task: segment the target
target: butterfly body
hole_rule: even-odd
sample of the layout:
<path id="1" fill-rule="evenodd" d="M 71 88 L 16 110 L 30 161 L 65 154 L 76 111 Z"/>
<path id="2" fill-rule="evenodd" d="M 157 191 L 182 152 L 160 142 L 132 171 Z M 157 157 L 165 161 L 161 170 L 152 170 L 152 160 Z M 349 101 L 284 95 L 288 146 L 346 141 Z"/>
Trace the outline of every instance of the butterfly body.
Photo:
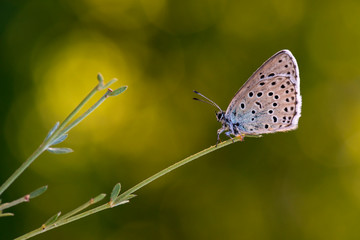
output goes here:
<path id="1" fill-rule="evenodd" d="M 220 109 L 215 103 L 205 97 L 213 105 L 221 110 L 216 114 L 217 120 L 223 125 L 218 131 L 218 141 L 221 133 L 223 132 L 231 138 L 231 135 L 235 136 L 256 135 L 293 130 L 297 128 L 299 119 L 301 115 L 301 106 L 302 102 L 300 94 L 300 82 L 298 66 L 295 58 L 289 50 L 282 50 L 272 56 L 259 68 L 254 73 L 238 91 L 233 98 L 225 112 Z"/>

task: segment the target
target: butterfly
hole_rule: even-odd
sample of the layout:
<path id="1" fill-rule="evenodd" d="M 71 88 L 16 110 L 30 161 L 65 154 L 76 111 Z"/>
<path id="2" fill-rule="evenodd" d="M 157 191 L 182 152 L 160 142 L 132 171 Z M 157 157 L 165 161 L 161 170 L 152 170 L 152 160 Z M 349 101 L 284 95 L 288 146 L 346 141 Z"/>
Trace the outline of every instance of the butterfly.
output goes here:
<path id="1" fill-rule="evenodd" d="M 220 110 L 216 114 L 217 121 L 221 123 L 222 127 L 217 132 L 217 145 L 220 140 L 220 134 L 224 132 L 227 136 L 233 140 L 232 136 L 238 137 L 242 140 L 247 135 L 257 135 L 294 130 L 297 128 L 301 112 L 302 99 L 300 93 L 300 82 L 299 71 L 296 59 L 289 50 L 281 50 L 271 57 L 256 70 L 234 96 L 225 112 L 213 101 L 197 91 L 193 91 L 204 99 L 193 98 L 197 100 L 213 105 Z"/>

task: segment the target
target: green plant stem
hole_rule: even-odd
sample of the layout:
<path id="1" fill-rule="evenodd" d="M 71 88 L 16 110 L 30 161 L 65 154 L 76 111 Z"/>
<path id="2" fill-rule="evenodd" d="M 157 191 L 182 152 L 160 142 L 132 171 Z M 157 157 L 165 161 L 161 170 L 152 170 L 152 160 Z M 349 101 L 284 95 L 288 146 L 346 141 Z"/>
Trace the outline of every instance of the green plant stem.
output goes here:
<path id="1" fill-rule="evenodd" d="M 62 220 L 58 222 L 56 222 L 48 226 L 45 226 L 45 228 L 41 227 L 32 231 L 17 238 L 15 239 L 17 240 L 24 239 L 28 239 L 32 237 L 37 235 L 55 228 L 69 223 L 77 220 L 87 216 L 104 210 L 111 207 L 110 206 L 108 203 L 102 205 L 79 214 Z"/>
<path id="2" fill-rule="evenodd" d="M 96 92 L 103 89 L 98 84 L 82 101 L 68 116 L 61 124 L 57 130 L 35 150 L 35 151 L 9 178 L 1 185 L 0 190 L 0 197 L 4 191 L 23 173 L 25 169 L 27 169 L 32 162 L 48 148 L 50 143 L 59 136 L 59 134 L 63 131 L 65 127 L 71 120 L 89 100 Z M 85 117 L 95 109 L 93 109 L 85 115 L 78 118 L 76 123 L 71 124 L 65 129 L 65 133 L 80 122 Z M 102 98 L 101 104 L 106 98 L 105 94 Z M 95 108 L 100 104 L 99 103 Z"/>
<path id="3" fill-rule="evenodd" d="M 12 213 L 0 213 L 0 217 L 4 217 L 13 216 L 15 215 Z"/>
<path id="4" fill-rule="evenodd" d="M 21 203 L 24 202 L 29 202 L 29 194 L 28 197 L 25 196 L 13 201 L 8 203 L 4 203 L 0 205 L 0 211 L 2 211 L 3 210 L 11 207 Z"/>
<path id="5" fill-rule="evenodd" d="M 35 151 L 19 168 L 4 182 L 0 188 L 0 195 L 14 182 L 29 165 L 40 155 L 47 149 L 45 147 L 44 149 L 44 144 L 41 144 Z"/>
<path id="6" fill-rule="evenodd" d="M 121 194 L 118 198 L 126 198 L 126 196 L 135 192 L 153 181 L 166 174 L 185 164 L 186 164 L 200 157 L 219 149 L 235 142 L 240 141 L 240 139 L 235 137 L 233 142 L 231 139 L 229 139 L 221 143 L 216 146 L 212 146 L 199 152 L 188 157 L 166 168 L 146 179 L 136 185 L 128 190 Z"/>
<path id="7" fill-rule="evenodd" d="M 65 214 L 60 217 L 59 217 L 58 221 L 61 221 L 67 219 L 72 216 L 85 209 L 91 205 L 92 205 L 92 200 L 89 200 L 89 201 L 80 206 L 75 209 L 71 211 L 66 214 Z"/>
<path id="8" fill-rule="evenodd" d="M 125 201 L 128 196 L 133 193 L 152 182 L 153 181 L 170 172 L 194 160 L 221 148 L 233 143 L 231 139 L 228 140 L 221 143 L 216 147 L 212 146 L 204 150 L 197 153 L 177 162 L 146 179 L 118 196 L 116 200 L 121 199 Z M 111 208 L 111 203 L 107 203 L 97 207 L 76 215 L 68 218 L 61 218 L 61 221 L 58 221 L 44 228 L 41 227 L 30 232 L 17 238 L 18 240 L 23 239 L 27 239 L 36 235 L 63 225 L 80 219 L 82 218 L 106 209 Z M 241 140 L 238 138 L 234 138 L 235 143 Z"/>
<path id="9" fill-rule="evenodd" d="M 107 90 L 107 92 L 93 105 L 85 112 L 71 123 L 70 125 L 63 129 L 64 130 L 60 132 L 59 135 L 65 134 L 68 132 L 78 124 L 91 113 L 104 102 L 107 98 L 109 94 L 109 93 L 113 92 L 111 90 Z"/>
<path id="10" fill-rule="evenodd" d="M 56 138 L 61 135 L 59 134 L 80 110 L 91 98 L 96 92 L 100 90 L 99 85 L 96 85 L 89 93 L 80 103 L 65 119 L 60 125 L 56 131 L 47 139 L 46 143 L 50 143 Z"/>

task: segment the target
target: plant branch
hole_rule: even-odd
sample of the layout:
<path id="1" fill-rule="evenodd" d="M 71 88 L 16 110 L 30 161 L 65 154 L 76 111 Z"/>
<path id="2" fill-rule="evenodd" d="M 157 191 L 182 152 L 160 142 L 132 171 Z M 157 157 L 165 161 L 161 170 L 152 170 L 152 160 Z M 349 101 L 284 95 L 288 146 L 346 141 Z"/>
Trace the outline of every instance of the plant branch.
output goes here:
<path id="1" fill-rule="evenodd" d="M 75 126 L 81 121 L 96 108 L 108 97 L 112 90 L 108 89 L 107 93 L 95 104 L 87 111 L 77 119 L 73 123 L 69 124 L 73 118 L 80 110 L 90 99 L 95 93 L 103 89 L 116 81 L 116 79 L 111 80 L 108 84 L 104 85 L 103 80 L 100 74 L 98 76 L 99 82 L 72 112 L 65 119 L 55 131 L 43 141 L 43 142 L 34 152 L 0 187 L 0 196 L 29 166 L 29 165 L 45 151 L 49 148 L 54 141 L 63 135 Z M 71 152 L 70 149 L 65 149 L 62 153 Z M 57 152 L 61 154 L 61 149 Z"/>
<path id="2" fill-rule="evenodd" d="M 237 137 L 233 141 L 230 139 L 221 143 L 216 146 L 212 146 L 199 152 L 188 157 L 166 168 L 159 172 L 144 180 L 128 190 L 121 194 L 118 198 L 118 199 L 122 199 L 127 197 L 130 194 L 132 194 L 141 188 L 147 185 L 153 181 L 170 172 L 196 159 L 214 151 L 231 144 L 236 142 L 241 141 L 241 139 Z"/>
<path id="3" fill-rule="evenodd" d="M 28 233 L 17 238 L 17 240 L 27 239 L 42 233 L 66 224 L 75 221 L 93 214 L 122 204 L 127 203 L 130 198 L 134 197 L 133 193 L 145 186 L 149 184 L 153 181 L 170 172 L 194 160 L 212 152 L 235 142 L 241 141 L 242 138 L 234 138 L 234 142 L 230 139 L 221 143 L 216 146 L 212 146 L 208 148 L 179 161 L 144 180 L 120 195 L 114 200 L 110 198 L 110 202 L 104 204 L 79 214 L 72 216 L 76 213 L 82 210 L 90 205 L 89 202 L 84 204 L 72 211 L 58 219 L 58 220 L 47 226 L 43 225 L 43 226 Z M 113 205 L 114 202 L 118 204 Z M 113 196 L 110 197 L 113 198 Z"/>

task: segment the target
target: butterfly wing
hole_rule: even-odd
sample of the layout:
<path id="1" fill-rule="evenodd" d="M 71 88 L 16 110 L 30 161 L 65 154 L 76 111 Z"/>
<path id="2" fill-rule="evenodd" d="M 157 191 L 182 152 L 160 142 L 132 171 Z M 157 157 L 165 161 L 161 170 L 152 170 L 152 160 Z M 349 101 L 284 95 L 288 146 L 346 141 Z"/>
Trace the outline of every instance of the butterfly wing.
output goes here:
<path id="1" fill-rule="evenodd" d="M 225 115 L 232 123 L 237 125 L 241 133 L 250 134 L 254 135 L 281 131 L 289 131 L 297 128 L 298 122 L 301 115 L 301 109 L 300 82 L 298 66 L 295 58 L 289 50 L 281 50 L 270 58 L 258 69 L 251 76 L 235 95 L 227 109 Z"/>

